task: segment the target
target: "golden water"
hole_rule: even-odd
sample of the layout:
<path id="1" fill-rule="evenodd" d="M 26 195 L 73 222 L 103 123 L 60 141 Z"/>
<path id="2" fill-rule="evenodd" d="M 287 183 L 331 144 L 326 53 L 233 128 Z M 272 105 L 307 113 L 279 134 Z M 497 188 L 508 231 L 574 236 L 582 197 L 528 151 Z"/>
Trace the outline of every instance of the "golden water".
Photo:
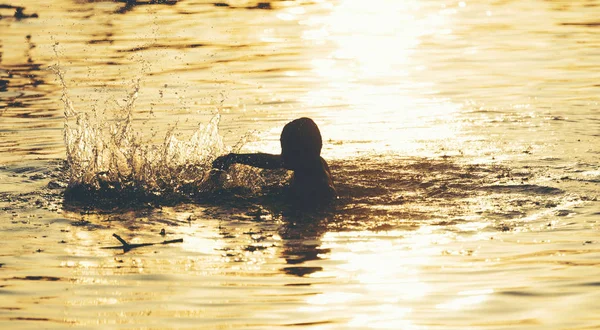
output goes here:
<path id="1" fill-rule="evenodd" d="M 600 4 L 590 1 L 343 1 L 273 1 L 267 5 L 242 0 L 218 3 L 190 0 L 159 3 L 60 0 L 54 1 L 10 1 L 38 18 L 16 19 L 13 7 L 0 9 L 0 328 L 182 328 L 453 329 L 600 329 L 600 247 L 599 232 L 600 134 L 598 66 Z M 285 123 L 302 115 L 315 119 L 324 137 L 323 157 L 330 162 L 340 199 L 332 210 L 307 214 L 288 210 L 275 192 L 288 173 L 235 167 L 216 190 L 202 190 L 202 179 L 213 157 L 230 150 L 279 152 L 278 134 Z M 143 247 L 126 252 L 103 248 L 118 245 L 113 232 L 134 244 L 183 238 L 183 243 Z"/>

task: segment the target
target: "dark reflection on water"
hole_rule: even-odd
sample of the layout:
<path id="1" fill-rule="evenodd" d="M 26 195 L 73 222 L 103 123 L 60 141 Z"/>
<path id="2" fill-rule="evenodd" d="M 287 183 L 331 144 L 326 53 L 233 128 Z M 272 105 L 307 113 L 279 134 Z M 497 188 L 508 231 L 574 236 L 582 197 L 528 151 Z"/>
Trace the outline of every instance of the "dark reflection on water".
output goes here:
<path id="1" fill-rule="evenodd" d="M 8 19 L 12 18 L 18 20 L 20 20 L 30 18 L 37 18 L 39 17 L 37 13 L 31 13 L 33 14 L 25 13 L 25 7 L 20 6 L 16 6 L 4 4 L 0 4 L 0 19 Z M 9 10 L 14 10 L 14 14 L 10 16 L 3 16 L 3 10 L 6 10 L 4 9 L 11 11 Z"/>
<path id="2" fill-rule="evenodd" d="M 82 3 L 93 3 L 100 2 L 123 3 L 123 6 L 114 11 L 114 13 L 119 14 L 126 14 L 129 12 L 133 11 L 136 7 L 152 5 L 165 5 L 172 6 L 177 4 L 181 0 L 148 0 L 144 1 L 132 0 L 76 0 L 77 2 Z M 231 5 L 225 2 L 218 2 L 211 4 L 215 7 L 219 7 L 233 9 L 247 9 L 252 10 L 256 9 L 261 10 L 269 10 L 274 9 L 272 3 L 276 1 L 264 1 L 262 2 L 257 2 L 254 4 L 249 4 L 245 6 L 239 6 Z"/>
<path id="3" fill-rule="evenodd" d="M 216 207 L 223 212 L 231 213 L 227 216 L 221 215 L 216 218 L 224 220 L 219 227 L 220 235 L 227 241 L 227 246 L 222 249 L 224 256 L 234 263 L 247 262 L 253 253 L 262 253 L 270 249 L 275 249 L 277 255 L 284 259 L 287 265 L 279 269 L 282 273 L 301 277 L 309 275 L 321 270 L 323 267 L 307 265 L 307 263 L 324 259 L 331 249 L 321 247 L 321 236 L 328 231 L 328 223 L 333 221 L 333 212 L 288 212 L 284 214 L 274 214 L 262 208 L 246 212 L 239 210 L 232 212 L 231 208 L 223 209 Z M 240 232 L 234 219 L 244 219 L 252 225 Z M 208 213 L 215 218 L 214 209 Z M 272 239 L 279 236 L 277 240 Z"/>
<path id="4" fill-rule="evenodd" d="M 562 23 L 559 25 L 568 26 L 573 26 L 592 27 L 600 27 L 600 22 L 571 22 L 567 23 Z"/>
<path id="5" fill-rule="evenodd" d="M 193 43 L 189 44 L 155 44 L 146 46 L 142 46 L 136 47 L 129 49 L 118 50 L 118 52 L 135 52 L 153 49 L 190 49 L 207 46 L 205 44 L 199 43 Z"/>
<path id="6" fill-rule="evenodd" d="M 89 3 L 104 2 L 117 3 L 121 3 L 124 5 L 117 10 L 113 13 L 121 14 L 125 14 L 140 6 L 155 5 L 176 5 L 178 2 L 178 0 L 149 0 L 145 1 L 131 0 L 76 0 L 76 2 L 81 3 Z"/>
<path id="7" fill-rule="evenodd" d="M 273 7 L 272 2 L 276 1 L 272 1 L 270 2 L 259 2 L 254 5 L 242 6 L 233 6 L 225 2 L 219 2 L 214 3 L 212 4 L 216 7 L 224 7 L 232 9 L 254 9 L 269 10 L 273 9 Z"/>
<path id="8" fill-rule="evenodd" d="M 321 236 L 328 231 L 328 222 L 333 221 L 333 213 L 329 214 L 296 214 L 283 217 L 284 224 L 279 228 L 279 234 L 283 241 L 282 246 L 281 255 L 289 266 L 283 267 L 282 270 L 285 274 L 298 276 L 302 277 L 323 270 L 321 266 L 308 266 L 303 264 L 312 261 L 320 260 L 330 253 L 330 249 L 321 247 Z"/>
<path id="9" fill-rule="evenodd" d="M 26 108 L 33 105 L 46 95 L 46 93 L 41 94 L 37 86 L 49 84 L 46 81 L 48 73 L 43 67 L 43 63 L 36 63 L 32 57 L 31 50 L 37 46 L 32 41 L 31 35 L 26 35 L 25 38 L 27 45 L 24 56 L 26 59 L 26 63 L 18 64 L 2 64 L 2 44 L 0 41 L 0 109 L 3 113 L 9 108 Z M 25 114 L 19 113 L 14 116 L 28 116 Z"/>
<path id="10" fill-rule="evenodd" d="M 175 0 L 154 0 L 146 1 L 126 0 L 121 0 L 118 2 L 123 2 L 126 4 L 115 12 L 121 14 L 127 13 L 136 7 L 142 5 L 153 5 L 157 4 L 166 5 L 174 5 L 179 1 Z"/>
<path id="11" fill-rule="evenodd" d="M 30 34 L 23 36 L 22 45 L 16 45 L 24 48 L 23 62 L 19 63 L 3 61 L 2 55 L 4 51 L 2 42 L 0 41 L 0 135 L 0 154 L 4 155 L 9 159 L 23 155 L 41 155 L 52 154 L 57 146 L 48 149 L 49 140 L 39 138 L 45 134 L 43 130 L 56 128 L 62 117 L 52 96 L 56 94 L 55 85 L 50 82 L 53 78 L 52 74 L 47 68 L 47 64 L 39 61 L 32 55 L 37 46 L 34 39 Z M 59 138 L 52 135 L 52 139 Z"/>

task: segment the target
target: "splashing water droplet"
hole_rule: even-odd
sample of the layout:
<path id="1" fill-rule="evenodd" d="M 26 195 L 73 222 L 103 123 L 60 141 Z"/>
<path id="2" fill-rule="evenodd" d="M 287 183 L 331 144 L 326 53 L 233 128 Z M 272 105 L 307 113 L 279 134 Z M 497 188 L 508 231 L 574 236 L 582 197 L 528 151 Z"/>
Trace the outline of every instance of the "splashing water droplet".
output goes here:
<path id="1" fill-rule="evenodd" d="M 88 203 L 96 203 L 98 198 L 105 199 L 114 199 L 115 204 L 132 203 L 159 198 L 163 201 L 170 199 L 185 197 L 186 192 L 194 191 L 199 192 L 215 157 L 228 151 L 219 132 L 220 114 L 215 115 L 206 125 L 199 125 L 189 140 L 177 139 L 177 126 L 171 127 L 166 133 L 162 143 L 153 144 L 133 127 L 133 110 L 140 86 L 138 80 L 127 97 L 125 105 L 117 112 L 122 115 L 108 121 L 99 120 L 93 108 L 91 114 L 78 112 L 69 97 L 63 73 L 55 66 L 50 68 L 57 74 L 63 89 L 62 100 L 64 104 L 64 142 L 66 147 L 68 186 L 65 197 Z"/>

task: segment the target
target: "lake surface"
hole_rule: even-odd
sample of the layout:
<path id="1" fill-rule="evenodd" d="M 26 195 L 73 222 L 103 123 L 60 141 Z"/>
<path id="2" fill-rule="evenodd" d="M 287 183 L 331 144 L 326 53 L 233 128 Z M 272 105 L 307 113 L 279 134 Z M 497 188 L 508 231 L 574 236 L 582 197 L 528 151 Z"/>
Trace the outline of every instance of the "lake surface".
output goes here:
<path id="1" fill-rule="evenodd" d="M 593 1 L 440 1 L 338 1 L 208 2 L 196 0 L 129 2 L 71 0 L 39 1 L 15 0 L 0 8 L 0 327 L 10 329 L 68 328 L 72 327 L 133 329 L 202 328 L 254 329 L 277 328 L 338 329 L 600 329 L 600 73 L 600 4 Z M 232 151 L 279 153 L 279 135 L 284 124 L 303 115 L 315 119 L 325 140 L 322 155 L 329 162 L 340 197 L 332 209 L 309 213 L 290 210 L 274 191 L 288 180 L 289 173 L 234 167 L 217 190 L 203 191 L 200 182 L 214 156 Z M 113 233 L 132 244 L 184 239 L 170 244 L 146 246 L 124 251 Z"/>

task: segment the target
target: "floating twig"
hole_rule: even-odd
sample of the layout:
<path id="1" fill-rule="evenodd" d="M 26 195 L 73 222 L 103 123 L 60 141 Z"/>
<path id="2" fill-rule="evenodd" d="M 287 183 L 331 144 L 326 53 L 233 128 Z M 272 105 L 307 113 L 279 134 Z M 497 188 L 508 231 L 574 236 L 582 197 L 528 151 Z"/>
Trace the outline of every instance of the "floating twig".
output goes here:
<path id="1" fill-rule="evenodd" d="M 115 237 L 122 245 L 123 246 L 118 246 L 102 247 L 102 249 L 123 249 L 124 252 L 128 252 L 132 249 L 141 247 L 157 245 L 162 245 L 176 243 L 182 243 L 183 239 L 166 240 L 162 242 L 152 243 L 148 243 L 130 244 L 114 232 L 113 237 Z"/>

